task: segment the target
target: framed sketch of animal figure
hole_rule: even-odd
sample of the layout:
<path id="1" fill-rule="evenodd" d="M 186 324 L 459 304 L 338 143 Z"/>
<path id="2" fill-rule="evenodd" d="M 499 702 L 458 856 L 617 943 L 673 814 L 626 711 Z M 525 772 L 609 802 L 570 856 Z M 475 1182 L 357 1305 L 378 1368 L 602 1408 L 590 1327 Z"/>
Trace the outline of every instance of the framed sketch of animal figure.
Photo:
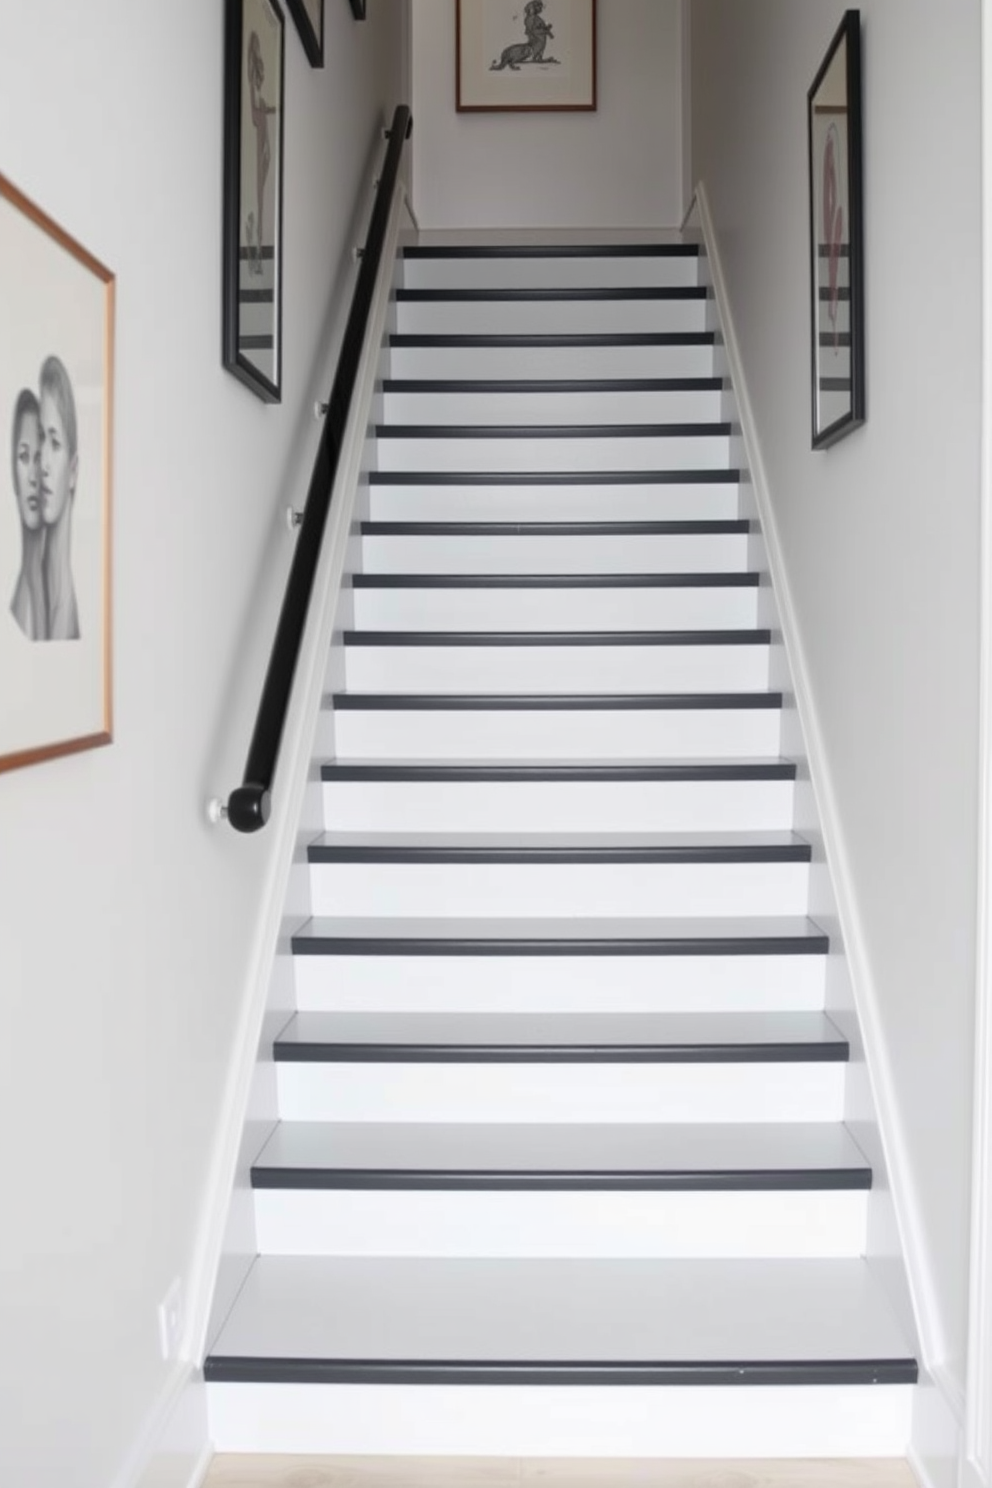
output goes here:
<path id="1" fill-rule="evenodd" d="M 596 109 L 596 0 L 456 0 L 456 104 L 459 111 L 590 110 Z"/>

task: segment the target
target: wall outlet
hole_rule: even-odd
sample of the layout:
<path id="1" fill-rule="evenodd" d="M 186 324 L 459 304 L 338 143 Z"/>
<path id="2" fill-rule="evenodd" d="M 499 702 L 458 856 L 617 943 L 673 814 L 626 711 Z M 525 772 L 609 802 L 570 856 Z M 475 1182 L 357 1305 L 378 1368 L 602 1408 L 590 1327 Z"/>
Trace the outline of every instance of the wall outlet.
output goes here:
<path id="1" fill-rule="evenodd" d="M 181 1280 L 177 1277 L 171 1284 L 158 1308 L 158 1323 L 160 1350 L 163 1359 L 167 1362 L 177 1359 L 179 1353 L 183 1320 L 183 1301 Z"/>

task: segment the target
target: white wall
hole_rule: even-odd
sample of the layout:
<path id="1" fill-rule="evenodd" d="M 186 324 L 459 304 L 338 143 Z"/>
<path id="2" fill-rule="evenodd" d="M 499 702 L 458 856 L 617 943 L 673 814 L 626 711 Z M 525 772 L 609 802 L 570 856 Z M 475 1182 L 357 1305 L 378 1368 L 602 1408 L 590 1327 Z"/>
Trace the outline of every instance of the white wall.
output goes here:
<path id="1" fill-rule="evenodd" d="M 944 1365 L 953 1393 L 963 1390 L 966 1345 L 976 871 L 980 396 L 980 9 L 975 0 L 863 0 L 868 424 L 828 453 L 810 452 L 806 93 L 843 10 L 782 0 L 692 0 L 692 117 L 694 174 L 708 186 L 806 669 L 824 752 L 824 778 L 833 796 L 866 951 L 869 985 L 860 989 L 876 1009 L 895 1098 L 894 1124 L 905 1151 L 906 1207 L 915 1214 L 928 1363 Z"/>
<path id="2" fill-rule="evenodd" d="M 117 0 L 5 6 L 0 68 L 0 169 L 118 275 L 114 528 L 116 740 L 110 748 L 0 776 L 0 1161 L 4 1196 L 0 1256 L 0 1482 L 43 1488 L 95 1488 L 119 1474 L 168 1380 L 157 1350 L 156 1306 L 174 1276 L 186 1277 L 194 1254 L 251 941 L 270 864 L 272 832 L 250 840 L 205 825 L 204 800 L 237 780 L 291 547 L 281 516 L 315 450 L 312 408 L 352 282 L 355 203 L 371 182 L 381 126 L 402 94 L 401 6 L 373 3 L 365 25 L 354 24 L 347 0 L 326 0 L 327 70 L 313 72 L 287 19 L 284 405 L 267 409 L 220 367 L 222 42 L 224 6 L 188 0 L 157 7 Z"/>
<path id="3" fill-rule="evenodd" d="M 415 0 L 413 10 L 414 201 L 424 229 L 577 227 L 605 229 L 678 225 L 681 215 L 679 0 L 598 0 L 598 109 L 590 113 L 456 113 L 455 0 Z"/>

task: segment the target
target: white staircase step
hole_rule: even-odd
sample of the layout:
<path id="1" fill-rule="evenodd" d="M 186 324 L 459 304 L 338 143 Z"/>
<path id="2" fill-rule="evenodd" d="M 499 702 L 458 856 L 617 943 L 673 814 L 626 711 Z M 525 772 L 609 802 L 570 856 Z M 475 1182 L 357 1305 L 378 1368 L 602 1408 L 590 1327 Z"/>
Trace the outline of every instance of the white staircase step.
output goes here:
<path id="1" fill-rule="evenodd" d="M 577 245 L 563 248 L 522 246 L 468 251 L 455 247 L 418 246 L 404 250 L 403 283 L 406 288 L 513 288 L 522 284 L 537 288 L 560 289 L 564 288 L 693 285 L 697 284 L 699 256 L 694 246 L 641 244 L 608 247 L 601 245 Z"/>
<path id="2" fill-rule="evenodd" d="M 778 761 L 742 761 L 719 764 L 637 762 L 577 764 L 573 762 L 371 762 L 336 760 L 322 765 L 325 819 L 335 830 L 354 831 L 608 831 L 717 831 L 786 830 L 792 823 L 794 766 Z"/>
<path id="3" fill-rule="evenodd" d="M 757 626 L 758 574 L 482 575 L 392 574 L 354 574 L 352 580 L 354 626 L 366 630 L 536 631 L 749 629 Z"/>
<path id="4" fill-rule="evenodd" d="M 390 337 L 389 368 L 393 378 L 580 378 L 705 377 L 714 375 L 714 333 L 705 331 L 679 332 L 648 332 L 641 328 L 622 335 L 607 333 L 596 335 L 489 335 L 449 334 L 394 335 Z"/>
<path id="5" fill-rule="evenodd" d="M 715 472 L 712 481 L 698 480 L 698 472 L 678 473 L 665 480 L 645 478 L 629 472 L 610 482 L 590 475 L 563 481 L 544 476 L 537 482 L 489 476 L 443 476 L 432 480 L 424 475 L 388 476 L 376 470 L 369 475 L 370 516 L 377 521 L 561 521 L 734 520 L 739 513 L 739 472 Z"/>
<path id="6" fill-rule="evenodd" d="M 567 425 L 445 426 L 442 434 L 434 425 L 377 425 L 377 469 L 386 474 L 397 472 L 456 473 L 464 472 L 535 473 L 654 471 L 712 471 L 729 466 L 730 425 L 719 421 L 710 423 Z"/>
<path id="7" fill-rule="evenodd" d="M 809 845 L 791 833 L 621 833 L 579 834 L 349 833 L 325 833 L 309 846 L 311 908 L 315 915 L 460 916 L 738 916 L 805 913 L 808 901 Z"/>
<path id="8" fill-rule="evenodd" d="M 371 1451 L 511 1454 L 566 1452 L 576 1455 L 801 1455 L 842 1451 L 902 1455 L 908 1435 L 915 1363 L 877 1283 L 861 1260 L 488 1260 L 259 1257 L 205 1364 L 212 1438 L 219 1451 Z"/>
<path id="9" fill-rule="evenodd" d="M 632 1257 L 835 1256 L 862 1254 L 871 1170 L 848 1133 L 839 1124 L 697 1125 L 404 1125 L 281 1122 L 252 1165 L 257 1242 L 262 1254 Z"/>
<path id="10" fill-rule="evenodd" d="M 601 424 L 719 422 L 722 417 L 723 387 L 720 378 L 702 379 L 578 380 L 388 380 L 383 387 L 383 422 L 387 424 L 468 425 L 510 425 Z"/>
<path id="11" fill-rule="evenodd" d="M 706 291 L 698 286 L 666 288 L 550 289 L 475 290 L 399 289 L 396 293 L 396 330 L 399 335 L 449 334 L 470 335 L 498 334 L 563 335 L 645 333 L 704 333 L 707 328 Z"/>
<path id="12" fill-rule="evenodd" d="M 403 574 L 573 575 L 668 574 L 746 572 L 750 529 L 745 521 L 721 522 L 482 523 L 461 521 L 448 523 L 419 521 L 365 522 L 361 525 L 363 572 L 368 575 Z"/>
<path id="13" fill-rule="evenodd" d="M 350 757 L 391 758 L 400 751 L 407 758 L 442 759 L 455 755 L 468 759 L 553 758 L 557 759 L 714 758 L 773 755 L 780 749 L 781 697 L 775 693 L 647 695 L 533 694 L 510 695 L 342 693 L 332 695 L 336 751 Z"/>
<path id="14" fill-rule="evenodd" d="M 542 633 L 355 631 L 344 632 L 346 687 L 352 692 L 501 693 L 523 692 L 546 693 L 618 688 L 632 693 L 757 691 L 768 685 L 770 640 L 768 631 L 751 631 Z"/>

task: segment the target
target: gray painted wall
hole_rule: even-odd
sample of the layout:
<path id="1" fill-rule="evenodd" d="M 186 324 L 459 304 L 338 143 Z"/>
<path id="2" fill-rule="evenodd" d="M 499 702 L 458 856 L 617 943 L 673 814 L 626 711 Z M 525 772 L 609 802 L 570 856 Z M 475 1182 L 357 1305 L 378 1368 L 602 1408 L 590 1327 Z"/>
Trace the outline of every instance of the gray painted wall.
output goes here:
<path id="1" fill-rule="evenodd" d="M 822 768 L 833 798 L 867 954 L 870 984 L 860 989 L 876 1006 L 894 1095 L 893 1125 L 906 1156 L 907 1204 L 919 1218 L 918 1257 L 934 1363 L 945 1365 L 954 1388 L 963 1390 L 966 1341 L 975 954 L 981 329 L 980 8 L 976 0 L 863 0 L 868 423 L 828 453 L 810 451 L 806 93 L 844 8 L 774 0 L 691 0 L 693 178 L 705 181 L 714 218 L 823 748 Z"/>
<path id="2" fill-rule="evenodd" d="M 271 870 L 271 833 L 249 841 L 205 825 L 204 801 L 239 776 L 291 549 L 283 507 L 299 499 L 318 433 L 311 413 L 355 271 L 350 256 L 356 200 L 363 196 L 363 233 L 380 128 L 402 92 L 401 6 L 375 3 L 357 26 L 345 0 L 327 0 L 327 70 L 312 72 L 287 17 L 284 405 L 267 409 L 220 367 L 223 4 L 184 0 L 158 7 L 118 0 L 4 6 L 0 70 L 0 169 L 118 275 L 114 529 L 116 739 L 110 748 L 0 776 L 0 1141 L 5 1197 L 0 1239 L 0 1482 L 43 1488 L 97 1488 L 116 1477 L 168 1381 L 157 1340 L 156 1306 L 174 1276 L 189 1277 L 255 925 Z M 13 576 L 0 572 L 0 624 L 6 616 Z"/>
<path id="3" fill-rule="evenodd" d="M 679 0 L 598 0 L 598 108 L 592 113 L 457 113 L 455 107 L 455 53 L 454 0 L 416 0 L 412 7 L 414 99 L 414 200 L 424 229 L 501 227 L 611 228 L 679 225 L 681 214 Z"/>

